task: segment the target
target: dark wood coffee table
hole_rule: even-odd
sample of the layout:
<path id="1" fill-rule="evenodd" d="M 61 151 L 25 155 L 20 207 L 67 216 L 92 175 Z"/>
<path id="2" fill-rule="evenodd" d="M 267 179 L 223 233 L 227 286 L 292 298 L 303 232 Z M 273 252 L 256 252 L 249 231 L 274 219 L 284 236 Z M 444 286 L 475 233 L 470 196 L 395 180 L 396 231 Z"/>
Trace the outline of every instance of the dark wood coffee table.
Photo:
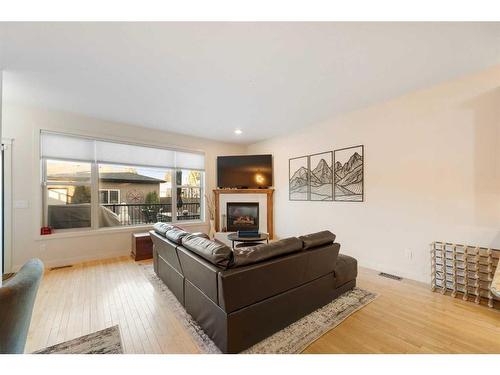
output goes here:
<path id="1" fill-rule="evenodd" d="M 239 242 L 243 243 L 247 242 L 250 243 L 254 242 L 255 243 L 261 243 L 265 241 L 269 244 L 269 238 L 268 234 L 264 233 L 259 233 L 258 236 L 250 237 L 239 237 L 237 233 L 231 233 L 227 235 L 228 240 L 232 241 L 232 247 L 234 250 L 235 246 L 235 242 Z"/>

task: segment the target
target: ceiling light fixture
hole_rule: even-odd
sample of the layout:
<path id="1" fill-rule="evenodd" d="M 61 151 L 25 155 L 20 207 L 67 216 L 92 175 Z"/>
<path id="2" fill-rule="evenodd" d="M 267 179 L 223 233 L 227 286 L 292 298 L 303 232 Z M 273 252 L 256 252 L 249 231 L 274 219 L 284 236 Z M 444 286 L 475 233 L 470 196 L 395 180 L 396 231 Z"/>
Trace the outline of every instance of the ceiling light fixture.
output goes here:
<path id="1" fill-rule="evenodd" d="M 236 135 L 240 135 L 244 132 L 240 129 L 235 129 L 234 132 Z"/>

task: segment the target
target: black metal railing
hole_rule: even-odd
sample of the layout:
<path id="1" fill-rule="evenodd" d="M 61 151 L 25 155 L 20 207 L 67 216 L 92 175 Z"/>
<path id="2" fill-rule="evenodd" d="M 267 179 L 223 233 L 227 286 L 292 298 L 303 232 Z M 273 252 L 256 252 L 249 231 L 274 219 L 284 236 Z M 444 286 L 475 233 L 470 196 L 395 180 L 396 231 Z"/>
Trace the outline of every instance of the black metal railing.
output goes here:
<path id="1" fill-rule="evenodd" d="M 146 224 L 158 222 L 172 222 L 172 206 L 170 203 L 166 204 L 149 204 L 143 203 L 141 204 L 101 204 L 102 206 L 116 214 L 115 220 L 116 220 L 120 223 L 116 225 L 131 225 Z M 201 212 L 200 203 L 185 203 L 181 206 L 177 207 L 177 220 L 196 220 L 200 219 Z"/>

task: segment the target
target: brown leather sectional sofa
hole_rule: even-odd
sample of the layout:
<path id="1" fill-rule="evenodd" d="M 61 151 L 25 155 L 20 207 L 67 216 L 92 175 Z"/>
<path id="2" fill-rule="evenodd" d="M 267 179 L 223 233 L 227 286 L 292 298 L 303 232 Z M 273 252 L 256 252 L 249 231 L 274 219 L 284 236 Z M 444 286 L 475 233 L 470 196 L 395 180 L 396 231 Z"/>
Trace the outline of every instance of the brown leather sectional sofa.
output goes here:
<path id="1" fill-rule="evenodd" d="M 356 285 L 357 261 L 353 258 L 339 254 L 340 245 L 334 242 L 336 236 L 328 231 L 283 240 L 242 249 L 231 249 L 226 245 L 210 240 L 203 234 L 192 234 L 166 223 L 156 223 L 150 234 L 154 244 L 154 270 L 205 332 L 224 353 L 237 353 L 251 346 L 333 300 Z"/>

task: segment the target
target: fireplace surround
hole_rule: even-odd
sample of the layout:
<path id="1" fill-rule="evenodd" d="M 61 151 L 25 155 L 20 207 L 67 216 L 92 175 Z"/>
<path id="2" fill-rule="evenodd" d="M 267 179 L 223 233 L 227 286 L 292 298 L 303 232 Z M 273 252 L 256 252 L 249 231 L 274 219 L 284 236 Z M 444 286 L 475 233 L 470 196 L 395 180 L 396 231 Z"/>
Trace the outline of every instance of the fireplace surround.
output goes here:
<path id="1" fill-rule="evenodd" d="M 215 224 L 216 232 L 227 232 L 227 203 L 232 202 L 243 202 L 247 203 L 252 202 L 259 202 L 259 231 L 268 234 L 270 239 L 274 239 L 273 206 L 273 197 L 274 189 L 271 188 L 267 189 L 214 189 L 215 207 Z"/>
<path id="2" fill-rule="evenodd" d="M 235 232 L 241 230 L 259 230 L 259 202 L 226 202 L 227 208 L 226 210 L 227 214 L 227 230 L 230 232 Z"/>

